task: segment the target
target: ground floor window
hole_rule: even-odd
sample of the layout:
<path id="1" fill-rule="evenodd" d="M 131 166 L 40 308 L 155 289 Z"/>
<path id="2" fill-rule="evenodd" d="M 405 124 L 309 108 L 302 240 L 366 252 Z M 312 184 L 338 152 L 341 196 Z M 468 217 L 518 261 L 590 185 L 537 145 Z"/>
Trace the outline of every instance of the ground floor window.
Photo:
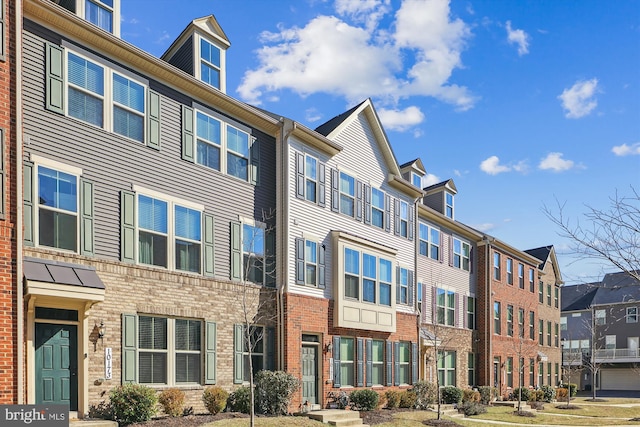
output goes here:
<path id="1" fill-rule="evenodd" d="M 506 375 L 507 387 L 513 388 L 513 357 L 508 357 L 506 363 Z"/>
<path id="2" fill-rule="evenodd" d="M 473 353 L 468 353 L 468 363 L 467 368 L 468 374 L 468 378 L 467 380 L 468 386 L 475 386 L 475 354 Z"/>
<path id="3" fill-rule="evenodd" d="M 371 361 L 371 377 L 369 382 L 373 385 L 383 385 L 385 379 L 384 375 L 385 361 L 384 355 L 385 351 L 385 345 L 384 341 L 380 340 L 371 340 L 371 351 L 367 359 Z"/>
<path id="4" fill-rule="evenodd" d="M 249 326 L 248 335 L 246 325 L 236 324 L 234 328 L 234 383 L 238 384 L 249 381 L 251 374 L 255 375 L 260 370 L 269 370 L 273 369 L 273 365 L 275 344 L 275 329 L 258 325 L 253 325 Z"/>
<path id="5" fill-rule="evenodd" d="M 353 386 L 355 377 L 355 342 L 354 338 L 348 338 L 340 337 L 340 353 L 339 351 L 340 358 L 340 382 L 341 386 Z"/>
<path id="6" fill-rule="evenodd" d="M 397 344 L 399 350 L 396 357 L 398 358 L 399 367 L 397 383 L 401 384 L 411 384 L 411 362 L 411 346 L 409 342 L 401 342 Z"/>
<path id="7" fill-rule="evenodd" d="M 456 386 L 456 351 L 438 351 L 438 358 L 437 362 L 438 372 L 438 380 L 440 386 Z"/>

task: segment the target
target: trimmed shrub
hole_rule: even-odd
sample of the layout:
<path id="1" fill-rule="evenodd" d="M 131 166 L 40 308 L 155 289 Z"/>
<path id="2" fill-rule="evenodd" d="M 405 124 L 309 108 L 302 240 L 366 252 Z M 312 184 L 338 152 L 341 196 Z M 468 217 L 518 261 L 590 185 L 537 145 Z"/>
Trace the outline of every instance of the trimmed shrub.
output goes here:
<path id="1" fill-rule="evenodd" d="M 405 390 L 400 393 L 400 398 L 399 407 L 402 408 L 415 408 L 416 403 L 417 401 L 417 397 L 416 393 L 411 390 Z"/>
<path id="2" fill-rule="evenodd" d="M 447 386 L 441 389 L 441 399 L 444 404 L 455 404 L 460 403 L 462 399 L 463 393 L 461 389 L 453 386 Z"/>
<path id="3" fill-rule="evenodd" d="M 112 389 L 109 394 L 112 419 L 116 421 L 121 425 L 126 425 L 138 422 L 149 421 L 156 413 L 156 405 L 158 401 L 156 393 L 152 388 L 138 384 L 125 384 Z"/>
<path id="4" fill-rule="evenodd" d="M 474 402 L 479 403 L 481 400 L 481 396 L 479 392 L 475 390 L 471 389 L 463 389 L 462 402 Z"/>
<path id="5" fill-rule="evenodd" d="M 569 393 L 567 388 L 562 388 L 562 387 L 556 389 L 556 396 L 557 400 L 562 401 L 566 401 Z"/>
<path id="6" fill-rule="evenodd" d="M 555 398 L 556 394 L 555 390 L 556 389 L 551 386 L 547 385 L 542 385 L 541 389 L 543 393 L 543 401 L 548 402 L 552 402 Z"/>
<path id="7" fill-rule="evenodd" d="M 396 408 L 398 408 L 400 403 L 400 392 L 393 390 L 389 390 L 385 392 L 385 394 L 387 405 L 386 407 L 391 409 Z"/>
<path id="8" fill-rule="evenodd" d="M 412 389 L 417 398 L 415 407 L 418 409 L 425 410 L 435 404 L 437 399 L 437 385 L 434 383 L 423 381 L 415 382 Z"/>
<path id="9" fill-rule="evenodd" d="M 539 410 L 543 410 L 544 408 L 544 403 L 541 401 L 531 401 L 530 403 L 529 401 L 529 405 L 532 409 Z"/>
<path id="10" fill-rule="evenodd" d="M 360 411 L 370 411 L 376 409 L 379 401 L 379 396 L 377 392 L 373 390 L 369 389 L 363 389 L 359 390 L 355 390 L 349 395 L 349 399 L 352 405 L 353 409 Z"/>
<path id="11" fill-rule="evenodd" d="M 227 411 L 232 412 L 250 413 L 250 390 L 248 386 L 241 386 L 229 395 L 227 401 Z"/>
<path id="12" fill-rule="evenodd" d="M 175 388 L 168 388 L 170 389 L 163 390 L 158 397 L 158 401 L 163 408 L 163 411 L 168 415 L 172 417 L 177 417 L 182 415 L 184 410 L 185 395 L 183 391 L 179 389 Z"/>
<path id="13" fill-rule="evenodd" d="M 478 388 L 481 398 L 481 400 L 480 400 L 482 404 L 487 405 L 493 400 L 493 398 L 497 396 L 497 390 L 495 387 L 487 386 L 482 386 Z"/>
<path id="14" fill-rule="evenodd" d="M 540 402 L 544 401 L 544 394 L 543 390 L 538 389 L 536 390 L 531 390 L 530 395 L 530 401 L 536 402 Z"/>
<path id="15" fill-rule="evenodd" d="M 515 388 L 513 391 L 513 400 L 517 401 L 519 398 L 519 393 L 520 395 L 520 400 L 525 402 L 530 400 L 531 394 L 531 390 L 525 387 L 520 387 L 522 388 Z"/>
<path id="16" fill-rule="evenodd" d="M 255 387 L 256 409 L 258 413 L 269 415 L 286 415 L 288 412 L 288 407 L 295 392 L 299 389 L 300 383 L 298 379 L 292 375 L 283 371 L 273 371 L 261 370 L 255 376 Z"/>
<path id="17" fill-rule="evenodd" d="M 574 383 L 570 383 L 568 384 L 571 395 L 571 397 L 575 397 L 577 395 L 578 389 L 578 385 Z M 566 388 L 566 385 L 565 386 Z"/>
<path id="18" fill-rule="evenodd" d="M 487 412 L 486 406 L 477 402 L 469 401 L 462 403 L 458 405 L 458 413 L 464 413 L 465 416 L 470 416 L 482 414 Z"/>
<path id="19" fill-rule="evenodd" d="M 203 393 L 202 399 L 204 404 L 206 408 L 211 414 L 215 415 L 220 412 L 223 411 L 227 404 L 227 400 L 230 394 L 219 386 L 210 386 L 205 389 Z"/>

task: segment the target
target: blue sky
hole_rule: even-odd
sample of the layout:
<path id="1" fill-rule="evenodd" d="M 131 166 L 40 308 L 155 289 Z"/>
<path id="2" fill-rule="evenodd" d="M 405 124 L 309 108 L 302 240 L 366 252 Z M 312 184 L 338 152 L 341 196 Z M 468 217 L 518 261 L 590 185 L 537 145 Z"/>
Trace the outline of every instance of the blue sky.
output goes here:
<path id="1" fill-rule="evenodd" d="M 563 278 L 569 284 L 601 279 L 602 267 L 590 262 L 578 262 L 564 254 L 568 245 L 541 210 L 545 205 L 557 211 L 556 200 L 564 205 L 564 214 L 575 220 L 582 219 L 588 207 L 607 209 L 614 194 L 631 195 L 631 185 L 640 190 L 640 2 L 633 0 L 444 1 L 352 0 L 122 0 L 122 38 L 159 57 L 192 19 L 214 14 L 232 44 L 227 53 L 227 94 L 292 119 L 314 128 L 367 98 L 372 99 L 400 164 L 420 156 L 429 174 L 425 185 L 453 178 L 457 186 L 456 219 L 487 232 L 521 250 L 553 244 L 557 249 Z"/>

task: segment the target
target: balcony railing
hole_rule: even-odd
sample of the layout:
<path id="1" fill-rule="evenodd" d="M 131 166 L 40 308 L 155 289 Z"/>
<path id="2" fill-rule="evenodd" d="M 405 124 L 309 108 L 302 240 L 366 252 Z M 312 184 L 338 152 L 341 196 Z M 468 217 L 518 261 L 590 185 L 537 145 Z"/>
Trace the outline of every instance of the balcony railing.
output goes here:
<path id="1" fill-rule="evenodd" d="M 562 359 L 564 365 L 577 366 L 582 365 L 589 360 L 590 354 L 588 350 L 584 349 L 568 349 L 563 351 Z"/>
<path id="2" fill-rule="evenodd" d="M 595 361 L 600 363 L 604 362 L 609 363 L 633 363 L 640 362 L 640 350 L 636 348 L 619 348 L 617 349 L 603 349 L 595 350 Z"/>

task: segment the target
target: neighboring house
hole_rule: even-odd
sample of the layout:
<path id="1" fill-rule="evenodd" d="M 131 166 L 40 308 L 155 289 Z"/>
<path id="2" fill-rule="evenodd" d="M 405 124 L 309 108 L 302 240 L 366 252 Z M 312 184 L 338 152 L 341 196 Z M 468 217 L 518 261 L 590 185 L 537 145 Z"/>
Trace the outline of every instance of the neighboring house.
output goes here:
<path id="1" fill-rule="evenodd" d="M 596 282 L 564 287 L 562 289 L 562 306 L 561 331 L 563 346 L 563 360 L 565 371 L 565 381 L 569 380 L 568 374 L 571 369 L 571 381 L 578 384 L 581 390 L 591 390 L 594 386 L 600 390 L 640 390 L 640 353 L 639 349 L 640 331 L 640 283 L 630 275 L 624 272 L 606 274 L 601 282 Z M 596 379 L 592 378 L 595 367 Z"/>
<path id="2" fill-rule="evenodd" d="M 293 404 L 325 405 L 330 391 L 370 387 L 381 390 L 412 385 L 418 378 L 418 346 L 415 301 L 414 246 L 415 236 L 415 203 L 423 192 L 404 178 L 370 100 L 367 100 L 312 131 L 295 122 L 287 122 L 285 134 L 289 134 L 285 141 L 280 178 L 279 230 L 283 230 L 279 255 L 286 261 L 283 303 L 284 369 L 302 379 L 302 389 Z"/>
<path id="3" fill-rule="evenodd" d="M 201 394 L 206 385 L 219 384 L 228 389 L 248 379 L 247 346 L 242 343 L 245 298 L 262 301 L 259 310 L 249 305 L 247 317 L 257 324 L 256 336 L 260 341 L 253 353 L 253 370 L 276 368 L 275 281 L 270 266 L 274 249 L 276 136 L 281 124 L 275 119 L 224 94 L 224 53 L 229 43 L 213 15 L 193 21 L 161 60 L 118 38 L 119 3 L 105 11 L 98 23 L 113 22 L 103 29 L 82 18 L 83 1 L 26 0 L 24 4 L 22 83 L 24 114 L 24 265 L 27 403 L 66 403 L 81 416 L 105 399 L 105 392 L 120 383 L 133 382 L 158 387 L 178 386 L 185 390 L 188 406 L 203 409 Z M 52 355 L 64 353 L 63 363 Z"/>

